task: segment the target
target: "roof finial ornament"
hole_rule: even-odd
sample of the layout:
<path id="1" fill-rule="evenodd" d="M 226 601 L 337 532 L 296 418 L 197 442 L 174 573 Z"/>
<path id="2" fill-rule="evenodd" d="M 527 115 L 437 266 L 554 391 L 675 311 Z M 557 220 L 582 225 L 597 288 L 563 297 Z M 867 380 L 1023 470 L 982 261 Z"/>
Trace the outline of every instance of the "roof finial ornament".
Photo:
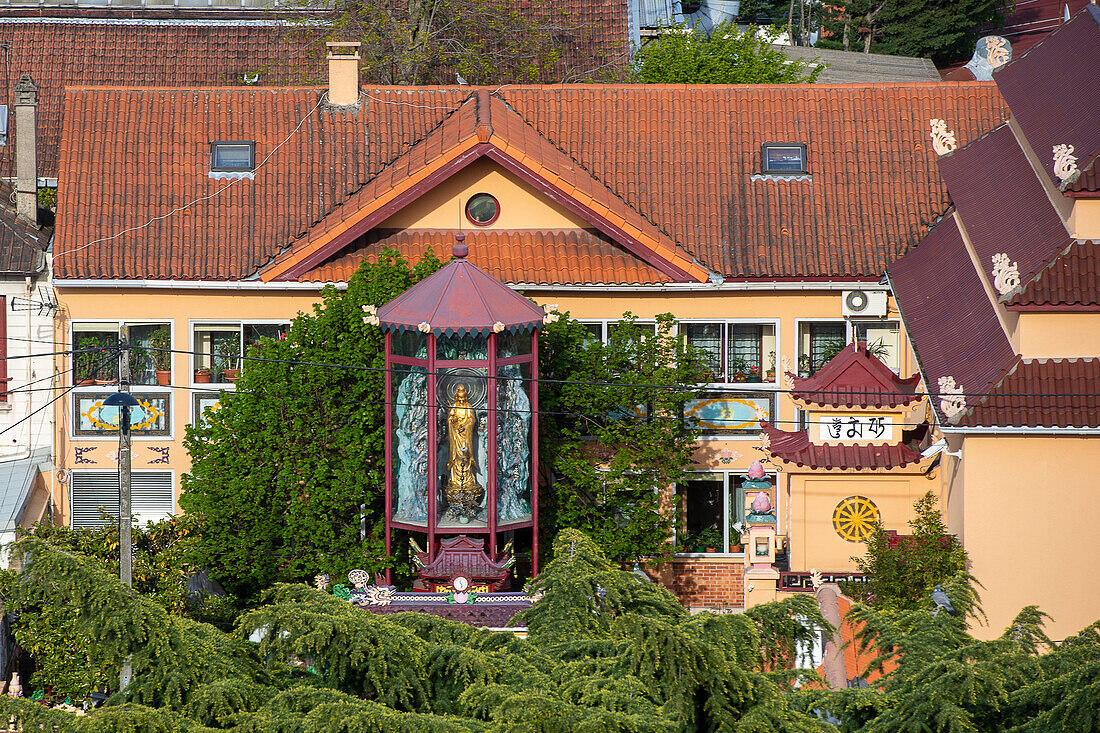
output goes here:
<path id="1" fill-rule="evenodd" d="M 455 237 L 456 241 L 452 248 L 452 255 L 456 258 L 463 259 L 467 257 L 469 251 L 468 247 L 465 243 L 465 234 L 461 232 L 458 232 Z"/>
<path id="2" fill-rule="evenodd" d="M 1077 166 L 1077 157 L 1073 155 L 1074 150 L 1074 146 L 1069 144 L 1059 144 L 1052 147 L 1053 156 L 1054 172 L 1063 185 L 1071 182 L 1077 178 L 1079 174 Z"/>
<path id="3" fill-rule="evenodd" d="M 1003 296 L 1020 286 L 1020 279 L 1017 262 L 1013 261 L 1010 263 L 1007 253 L 999 253 L 992 256 L 992 273 L 994 280 L 994 287 L 999 295 Z"/>
<path id="4" fill-rule="evenodd" d="M 930 121 L 930 135 L 935 152 L 941 156 L 958 148 L 954 132 L 947 129 L 947 124 L 945 120 L 932 118 Z"/>
<path id="5" fill-rule="evenodd" d="M 958 415 L 966 410 L 966 402 L 962 386 L 957 384 L 952 376 L 944 376 L 939 378 L 937 383 L 940 391 L 940 408 L 949 421 Z"/>

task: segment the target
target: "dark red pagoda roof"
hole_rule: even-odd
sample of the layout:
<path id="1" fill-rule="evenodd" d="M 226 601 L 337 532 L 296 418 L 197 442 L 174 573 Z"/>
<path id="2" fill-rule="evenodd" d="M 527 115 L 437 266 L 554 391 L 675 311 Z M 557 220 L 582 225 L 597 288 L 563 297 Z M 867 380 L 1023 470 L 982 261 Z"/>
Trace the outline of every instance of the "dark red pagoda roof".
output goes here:
<path id="1" fill-rule="evenodd" d="M 418 330 L 424 323 L 436 336 L 467 333 L 485 335 L 496 330 L 514 331 L 538 328 L 543 322 L 544 312 L 542 308 L 512 290 L 480 268 L 466 260 L 466 246 L 461 243 L 455 246 L 455 258 L 441 269 L 380 308 L 377 313 L 382 328 L 395 331 Z"/>
<path id="2" fill-rule="evenodd" d="M 793 398 L 819 405 L 837 407 L 896 407 L 910 404 L 922 398 L 923 394 L 916 394 L 916 386 L 920 379 L 918 374 L 906 379 L 899 378 L 876 357 L 870 353 L 865 342 L 855 342 L 841 351 L 813 376 L 806 378 L 793 377 L 794 387 L 791 394 Z"/>
<path id="3" fill-rule="evenodd" d="M 783 431 L 762 420 L 762 428 L 770 441 L 768 450 L 773 456 L 790 463 L 815 469 L 854 469 L 863 470 L 896 468 L 919 462 L 921 455 L 902 444 L 882 445 L 841 445 L 815 444 L 810 442 L 808 430 L 793 432 Z"/>
<path id="4" fill-rule="evenodd" d="M 1100 383 L 1100 358 L 1080 358 L 1076 359 L 1031 359 L 1020 362 L 958 423 L 958 427 L 1034 427 L 1091 428 L 1100 427 L 1100 396 L 1095 387 Z"/>

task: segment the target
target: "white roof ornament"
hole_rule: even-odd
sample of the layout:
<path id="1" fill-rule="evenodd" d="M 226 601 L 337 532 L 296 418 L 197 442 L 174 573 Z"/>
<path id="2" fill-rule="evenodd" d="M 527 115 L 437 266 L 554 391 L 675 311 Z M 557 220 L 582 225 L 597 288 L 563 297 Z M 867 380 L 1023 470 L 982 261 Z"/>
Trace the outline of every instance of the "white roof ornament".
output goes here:
<path id="1" fill-rule="evenodd" d="M 992 256 L 992 276 L 994 280 L 994 287 L 999 295 L 1003 296 L 1015 289 L 1021 284 L 1017 262 L 1014 261 L 1010 263 L 1007 253 L 999 253 Z"/>
<path id="2" fill-rule="evenodd" d="M 1072 154 L 1075 146 L 1067 144 L 1059 144 L 1053 146 L 1052 150 L 1053 154 L 1054 172 L 1055 175 L 1063 185 L 1073 182 L 1079 175 L 1079 171 L 1077 167 L 1077 157 Z"/>
<path id="3" fill-rule="evenodd" d="M 999 36 L 990 36 L 986 38 L 986 59 L 990 66 L 995 70 L 1008 63 L 1011 57 L 1011 48 L 1008 44 L 1007 39 Z"/>
<path id="4" fill-rule="evenodd" d="M 940 409 L 950 421 L 966 410 L 966 403 L 962 386 L 956 384 L 954 378 L 950 376 L 939 377 L 938 384 L 940 395 Z"/>
<path id="5" fill-rule="evenodd" d="M 992 35 L 980 38 L 976 43 L 972 57 L 964 66 L 974 77 L 978 81 L 991 81 L 995 72 L 1011 61 L 1012 57 L 1012 48 L 1007 39 L 1001 36 Z"/>
<path id="6" fill-rule="evenodd" d="M 941 156 L 953 151 L 958 148 L 954 132 L 947 129 L 947 124 L 945 120 L 932 118 L 930 121 L 930 135 L 932 142 L 933 148 L 937 154 Z"/>

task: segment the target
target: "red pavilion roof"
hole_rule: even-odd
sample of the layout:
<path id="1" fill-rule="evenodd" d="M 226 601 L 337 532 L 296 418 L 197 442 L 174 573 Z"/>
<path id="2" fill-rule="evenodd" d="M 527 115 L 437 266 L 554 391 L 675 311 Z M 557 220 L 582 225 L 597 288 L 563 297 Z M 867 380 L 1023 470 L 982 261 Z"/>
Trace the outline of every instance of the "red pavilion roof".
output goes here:
<path id="1" fill-rule="evenodd" d="M 916 392 L 916 386 L 920 379 L 920 374 L 902 380 L 868 351 L 866 343 L 857 342 L 842 350 L 813 376 L 806 378 L 794 377 L 791 396 L 804 402 L 833 407 L 897 407 L 910 404 L 924 397 Z"/>
<path id="2" fill-rule="evenodd" d="M 461 242 L 454 247 L 455 258 L 438 271 L 378 309 L 377 315 L 382 329 L 398 331 L 421 329 L 422 323 L 436 336 L 467 333 L 485 335 L 494 331 L 519 331 L 538 328 L 543 322 L 544 311 L 541 307 L 510 289 L 498 280 L 466 259 L 466 245 Z"/>
<path id="3" fill-rule="evenodd" d="M 902 444 L 882 445 L 853 445 L 815 444 L 810 441 L 808 430 L 786 432 L 762 420 L 762 429 L 770 440 L 768 451 L 775 457 L 790 463 L 815 469 L 886 469 L 902 467 L 921 461 L 921 455 Z"/>
<path id="4" fill-rule="evenodd" d="M 459 573 L 464 574 L 475 580 L 503 580 L 510 572 L 504 564 L 492 561 L 484 550 L 484 541 L 463 535 L 451 538 L 443 539 L 435 559 L 428 563 L 428 553 L 418 553 L 418 558 L 425 564 L 417 572 L 418 578 L 437 580 L 450 578 Z"/>

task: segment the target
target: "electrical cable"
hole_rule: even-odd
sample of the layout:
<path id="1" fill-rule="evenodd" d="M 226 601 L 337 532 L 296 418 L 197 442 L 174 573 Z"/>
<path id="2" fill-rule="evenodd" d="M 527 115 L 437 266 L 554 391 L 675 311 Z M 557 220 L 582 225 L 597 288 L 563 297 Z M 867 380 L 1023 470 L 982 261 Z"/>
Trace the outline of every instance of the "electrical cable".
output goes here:
<path id="1" fill-rule="evenodd" d="M 73 391 L 78 385 L 74 384 L 67 388 L 62 392 L 46 403 L 19 420 L 0 431 L 0 435 L 3 435 L 17 427 Z M 104 360 L 95 366 L 97 370 L 108 362 Z M 56 389 L 59 387 L 55 387 L 51 389 Z"/>

